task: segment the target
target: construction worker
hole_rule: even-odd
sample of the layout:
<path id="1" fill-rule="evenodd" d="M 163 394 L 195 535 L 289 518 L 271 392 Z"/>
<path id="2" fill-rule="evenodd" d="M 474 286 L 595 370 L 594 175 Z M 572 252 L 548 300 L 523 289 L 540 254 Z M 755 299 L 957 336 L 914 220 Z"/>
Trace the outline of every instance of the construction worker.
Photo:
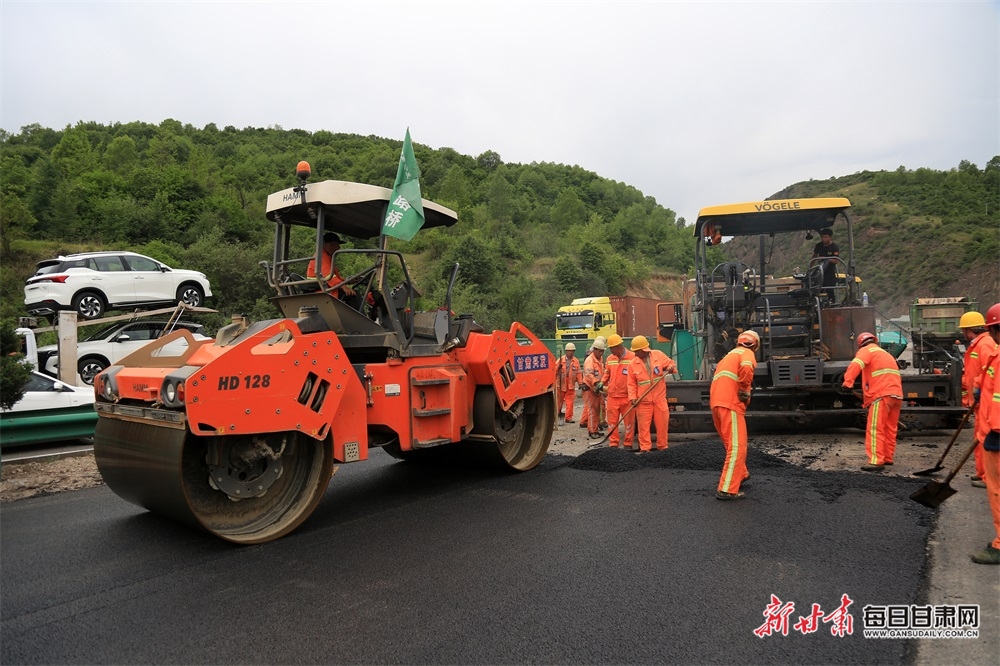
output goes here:
<path id="1" fill-rule="evenodd" d="M 556 361 L 557 388 L 557 402 L 559 406 L 560 415 L 565 417 L 565 423 L 573 423 L 574 406 L 576 390 L 581 380 L 581 369 L 579 360 L 575 358 L 575 343 L 567 343 L 564 348 L 564 355 Z"/>
<path id="2" fill-rule="evenodd" d="M 981 359 L 985 369 L 981 377 L 981 385 L 980 406 L 977 410 L 977 433 L 981 422 L 986 426 L 986 434 L 982 442 L 984 470 L 983 479 L 986 484 L 986 489 L 996 537 L 986 545 L 985 549 L 970 556 L 974 563 L 1000 565 L 1000 350 L 995 348 L 989 359 Z M 984 320 L 988 333 L 995 344 L 1000 344 L 1000 303 L 996 303 L 988 310 Z"/>
<path id="3" fill-rule="evenodd" d="M 589 404 L 585 396 L 583 408 L 581 413 L 580 426 L 582 428 L 588 427 L 589 419 Z M 606 430 L 606 409 L 604 401 L 601 401 L 602 409 L 601 419 L 598 425 L 599 430 Z M 595 336 L 594 343 L 600 341 L 606 345 L 607 341 L 604 336 Z M 593 353 L 594 347 L 592 344 L 587 350 L 587 358 Z"/>
<path id="4" fill-rule="evenodd" d="M 602 379 L 607 393 L 606 401 L 608 422 L 614 425 L 609 437 L 609 447 L 618 447 L 620 439 L 619 419 L 623 422 L 625 430 L 624 448 L 632 448 L 633 442 L 635 419 L 635 412 L 631 407 L 628 394 L 628 367 L 635 354 L 625 348 L 623 338 L 615 333 L 607 341 L 611 352 L 605 364 L 604 374 Z"/>
<path id="5" fill-rule="evenodd" d="M 333 263 L 333 254 L 340 249 L 341 240 L 336 233 L 326 232 L 323 237 L 321 264 L 321 276 L 331 276 L 327 283 L 329 287 L 336 287 L 331 292 L 334 298 L 349 297 L 355 296 L 355 290 L 343 282 L 338 269 Z M 307 277 L 317 277 L 314 257 L 307 266 Z"/>
<path id="6" fill-rule="evenodd" d="M 651 424 L 655 424 L 658 450 L 665 450 L 668 446 L 669 407 L 667 402 L 665 381 L 666 375 L 677 373 L 677 365 L 670 357 L 658 350 L 652 350 L 646 337 L 639 335 L 632 339 L 631 350 L 636 356 L 629 362 L 627 379 L 628 398 L 636 413 L 639 449 L 636 453 L 643 454 L 652 451 Z"/>
<path id="7" fill-rule="evenodd" d="M 888 352 L 879 346 L 877 335 L 863 331 L 857 338 L 858 352 L 846 370 L 842 387 L 847 390 L 851 390 L 857 376 L 862 375 L 863 404 L 868 410 L 866 433 L 866 451 L 867 463 L 860 468 L 866 471 L 882 471 L 885 465 L 892 465 L 896 443 L 899 416 L 903 398 L 901 378 L 896 359 Z"/>
<path id="8" fill-rule="evenodd" d="M 591 353 L 587 357 L 584 363 L 583 374 L 583 380 L 585 387 L 585 399 L 588 416 L 588 431 L 590 439 L 599 439 L 601 435 L 599 431 L 600 416 L 604 393 L 604 385 L 602 379 L 604 372 L 603 355 L 606 348 L 606 344 L 603 338 L 597 338 L 594 342 Z"/>
<path id="9" fill-rule="evenodd" d="M 743 498 L 746 494 L 740 490 L 740 486 L 750 476 L 746 466 L 748 438 L 745 415 L 751 396 L 751 390 L 756 364 L 756 352 L 760 344 L 760 338 L 756 332 L 748 330 L 738 334 L 737 344 L 717 365 L 710 387 L 710 406 L 715 427 L 725 448 L 725 458 L 717 489 L 716 498 L 722 500 L 734 500 Z"/>
<path id="10" fill-rule="evenodd" d="M 984 367 L 983 362 L 997 352 L 997 344 L 987 332 L 983 315 L 979 312 L 971 311 L 962 315 L 959 326 L 964 333 L 967 343 L 964 359 L 962 382 L 962 405 L 970 409 L 975 404 L 978 412 L 979 395 Z M 985 423 L 976 419 L 975 424 L 974 438 L 977 444 L 974 450 L 975 472 L 971 482 L 974 487 L 985 488 L 983 454 L 981 444 L 988 431 Z"/>

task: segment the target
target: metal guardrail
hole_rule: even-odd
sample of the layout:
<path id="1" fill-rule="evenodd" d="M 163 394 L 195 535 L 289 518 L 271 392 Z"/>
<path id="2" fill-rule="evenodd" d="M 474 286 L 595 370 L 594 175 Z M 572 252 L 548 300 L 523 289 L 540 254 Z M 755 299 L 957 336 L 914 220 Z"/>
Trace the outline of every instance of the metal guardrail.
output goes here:
<path id="1" fill-rule="evenodd" d="M 49 410 L 34 410 L 27 412 L 4 413 L 0 418 L 0 448 L 8 450 L 12 447 L 50 441 L 59 441 L 94 436 L 98 416 L 93 406 L 88 404 L 77 407 Z"/>

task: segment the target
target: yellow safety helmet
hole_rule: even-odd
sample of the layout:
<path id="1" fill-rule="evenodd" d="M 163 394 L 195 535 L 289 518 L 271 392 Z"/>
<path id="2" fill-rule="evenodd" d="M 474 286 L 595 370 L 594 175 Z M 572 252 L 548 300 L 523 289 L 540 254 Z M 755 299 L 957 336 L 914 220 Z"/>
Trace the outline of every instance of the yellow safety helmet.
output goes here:
<path id="1" fill-rule="evenodd" d="M 985 327 L 986 325 L 984 316 L 980 313 L 975 311 L 971 311 L 963 314 L 960 319 L 959 328 L 968 328 Z"/>
<path id="2" fill-rule="evenodd" d="M 633 338 L 631 344 L 631 350 L 633 352 L 649 348 L 649 343 L 646 337 L 642 335 L 638 335 Z"/>
<path id="3" fill-rule="evenodd" d="M 567 343 L 564 348 L 565 351 L 575 351 L 576 348 L 574 343 Z"/>
<path id="4" fill-rule="evenodd" d="M 623 344 L 623 338 L 617 334 L 613 334 L 608 338 L 607 343 L 608 347 L 614 347 Z"/>

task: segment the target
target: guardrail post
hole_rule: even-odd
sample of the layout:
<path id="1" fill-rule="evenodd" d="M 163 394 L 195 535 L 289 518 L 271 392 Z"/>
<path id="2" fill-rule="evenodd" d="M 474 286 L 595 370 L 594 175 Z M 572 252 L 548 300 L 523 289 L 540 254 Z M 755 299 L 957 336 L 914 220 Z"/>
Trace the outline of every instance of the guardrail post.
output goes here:
<path id="1" fill-rule="evenodd" d="M 77 315 L 75 311 L 59 311 L 57 324 L 59 369 L 58 373 L 60 381 L 74 386 L 78 385 L 77 380 Z"/>

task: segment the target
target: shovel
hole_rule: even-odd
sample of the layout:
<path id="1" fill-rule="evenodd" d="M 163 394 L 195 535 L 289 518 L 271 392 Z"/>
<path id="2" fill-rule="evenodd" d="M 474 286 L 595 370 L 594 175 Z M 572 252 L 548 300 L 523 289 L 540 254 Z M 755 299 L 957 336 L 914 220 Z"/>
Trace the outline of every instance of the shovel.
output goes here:
<path id="1" fill-rule="evenodd" d="M 930 508 L 936 508 L 945 500 L 957 492 L 948 484 L 954 477 L 972 454 L 978 442 L 974 440 L 972 444 L 966 451 L 958 464 L 948 475 L 943 482 L 932 481 L 911 495 L 910 499 Z"/>
<path id="2" fill-rule="evenodd" d="M 666 377 L 665 373 L 651 383 L 649 387 L 640 395 L 635 404 L 630 406 L 627 410 L 624 411 L 612 430 L 611 427 L 603 438 L 599 441 L 588 446 L 587 449 L 602 447 L 608 440 L 612 432 L 616 432 L 629 414 L 636 408 L 638 404 L 656 385 L 660 381 Z"/>
<path id="3" fill-rule="evenodd" d="M 974 410 L 976 406 L 971 406 L 963 416 L 958 427 L 936 465 L 932 468 L 912 473 L 915 476 L 931 476 L 944 468 L 942 464 Z"/>

